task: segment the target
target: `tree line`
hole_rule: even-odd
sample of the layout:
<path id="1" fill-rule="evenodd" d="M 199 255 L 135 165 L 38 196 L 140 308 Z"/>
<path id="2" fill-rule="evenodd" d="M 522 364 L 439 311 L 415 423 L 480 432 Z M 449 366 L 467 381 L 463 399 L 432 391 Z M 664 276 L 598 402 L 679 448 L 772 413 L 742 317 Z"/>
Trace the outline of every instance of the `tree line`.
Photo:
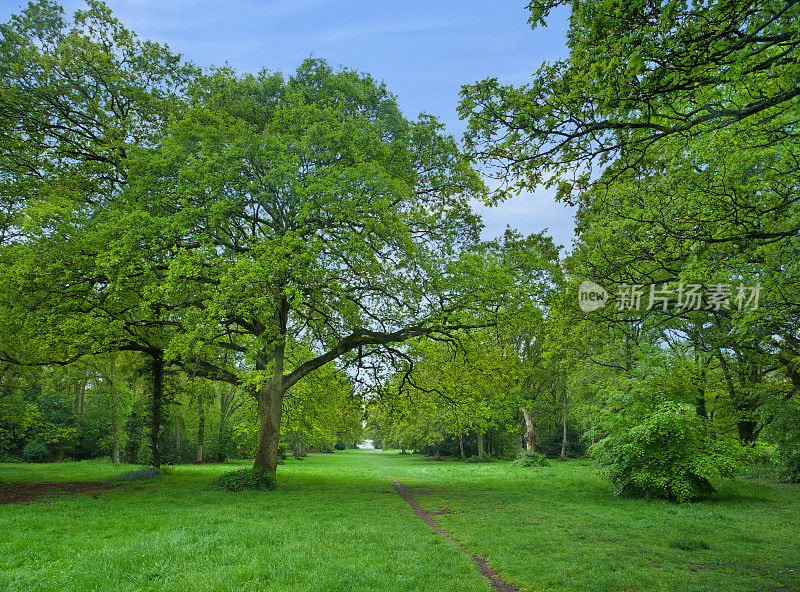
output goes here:
<path id="1" fill-rule="evenodd" d="M 94 0 L 68 20 L 56 2 L 40 0 L 0 27 L 0 285 L 0 357 L 4 363 L 1 429 L 5 454 L 20 454 L 29 432 L 56 457 L 77 441 L 78 403 L 69 422 L 58 424 L 48 406 L 65 408 L 83 380 L 114 443 L 135 408 L 149 440 L 149 463 L 161 463 L 163 434 L 190 417 L 202 447 L 205 417 L 218 429 L 215 454 L 253 452 L 257 471 L 274 476 L 283 448 L 350 446 L 366 432 L 380 443 L 480 459 L 545 449 L 550 456 L 571 456 L 590 449 L 620 490 L 683 499 L 704 495 L 742 459 L 775 458 L 796 479 L 800 460 L 798 281 L 798 5 L 791 1 L 638 4 L 532 1 L 528 7 L 534 31 L 560 3 L 569 7 L 568 58 L 541 65 L 524 86 L 503 85 L 495 77 L 463 86 L 459 111 L 468 126 L 462 147 L 433 116 L 404 117 L 389 89 L 368 75 L 308 58 L 292 73 L 240 74 L 228 68 L 200 69 L 163 45 L 140 40 Z M 512 228 L 496 240 L 482 241 L 472 200 L 493 204 L 542 185 L 556 189 L 557 199 L 576 206 L 576 238 L 565 256 L 545 233 L 524 236 Z M 579 297 L 588 280 L 606 295 L 605 305 L 582 311 Z M 494 177 L 500 188 L 489 191 L 481 175 Z M 62 436 L 49 435 L 50 425 L 64 425 Z"/>

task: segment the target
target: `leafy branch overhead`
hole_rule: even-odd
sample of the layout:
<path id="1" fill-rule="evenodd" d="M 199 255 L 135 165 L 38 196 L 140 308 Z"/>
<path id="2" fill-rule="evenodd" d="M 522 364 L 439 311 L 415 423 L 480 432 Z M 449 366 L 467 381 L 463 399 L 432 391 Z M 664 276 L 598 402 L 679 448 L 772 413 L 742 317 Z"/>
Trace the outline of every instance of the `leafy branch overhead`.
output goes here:
<path id="1" fill-rule="evenodd" d="M 798 94 L 798 18 L 800 7 L 795 0 L 776 0 L 693 3 L 677 0 L 661 3 L 574 0 L 559 2 L 544 0 L 529 3 L 532 26 L 543 26 L 553 9 L 570 8 L 568 40 L 569 58 L 543 64 L 524 86 L 503 85 L 494 77 L 463 87 L 459 113 L 470 121 L 466 139 L 479 160 L 495 167 L 496 176 L 506 183 L 495 199 L 507 198 L 509 190 L 533 189 L 542 182 L 558 187 L 559 200 L 574 201 L 602 166 L 618 159 L 625 167 L 648 163 L 654 144 L 674 137 L 691 138 L 741 122 L 759 126 L 777 139 L 791 135 L 790 128 L 773 118 L 795 104 Z"/>

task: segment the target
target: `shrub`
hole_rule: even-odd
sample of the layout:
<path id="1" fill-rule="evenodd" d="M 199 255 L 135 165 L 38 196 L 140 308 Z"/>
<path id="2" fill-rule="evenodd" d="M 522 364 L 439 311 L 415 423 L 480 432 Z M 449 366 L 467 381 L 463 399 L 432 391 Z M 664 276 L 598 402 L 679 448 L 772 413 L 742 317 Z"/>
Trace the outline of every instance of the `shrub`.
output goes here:
<path id="1" fill-rule="evenodd" d="M 69 453 L 72 458 L 79 460 L 99 458 L 106 455 L 110 452 L 111 429 L 106 420 L 100 413 L 93 413 L 87 410 L 86 414 L 77 419 L 77 434 Z"/>
<path id="2" fill-rule="evenodd" d="M 161 463 L 166 464 L 178 464 L 188 460 L 194 461 L 196 457 L 196 449 L 190 450 L 188 444 L 184 438 L 181 442 L 179 447 L 176 438 L 176 431 L 172 429 L 164 429 L 159 438 L 159 452 Z M 207 455 L 211 447 L 207 445 L 205 449 Z M 149 458 L 153 454 L 148 454 Z"/>
<path id="3" fill-rule="evenodd" d="M 782 455 L 786 466 L 781 474 L 781 479 L 787 482 L 796 483 L 800 483 L 800 450 L 789 453 L 785 453 Z"/>
<path id="4" fill-rule="evenodd" d="M 565 456 L 569 458 L 579 458 L 585 456 L 587 452 L 587 448 L 582 438 L 584 434 L 573 423 L 567 423 L 567 442 L 565 450 Z M 563 438 L 563 430 L 558 430 L 554 432 L 545 434 L 538 443 L 538 447 L 545 456 L 550 459 L 560 458 Z"/>
<path id="5" fill-rule="evenodd" d="M 273 476 L 263 473 L 256 469 L 243 469 L 222 474 L 216 481 L 216 484 L 229 491 L 258 490 L 274 489 L 275 481 Z"/>
<path id="6" fill-rule="evenodd" d="M 772 445 L 759 442 L 754 443 L 756 444 L 741 449 L 739 470 L 737 476 L 744 478 L 748 478 L 777 480 L 781 478 L 781 472 L 784 466 L 776 448 Z"/>
<path id="7" fill-rule="evenodd" d="M 453 457 L 447 456 L 437 453 L 430 456 L 424 457 L 424 460 L 429 461 L 454 461 L 457 460 Z"/>
<path id="8" fill-rule="evenodd" d="M 667 401 L 641 423 L 631 428 L 621 429 L 597 443 L 593 449 L 593 453 L 613 484 L 619 487 L 618 494 L 642 497 L 660 497 L 682 502 L 707 496 L 715 491 L 711 480 L 721 476 L 733 476 L 733 454 L 705 438 L 703 421 L 691 405 Z"/>
<path id="9" fill-rule="evenodd" d="M 526 452 L 521 453 L 511 464 L 515 466 L 526 467 L 533 467 L 550 466 L 550 463 L 544 455 L 538 452 Z"/>
<path id="10" fill-rule="evenodd" d="M 475 455 L 465 458 L 463 462 L 472 463 L 490 463 L 495 461 L 495 459 L 489 455 L 485 455 L 481 459 L 478 455 Z"/>
<path id="11" fill-rule="evenodd" d="M 42 443 L 36 440 L 34 440 L 25 445 L 22 453 L 22 457 L 25 462 L 43 462 L 50 457 L 50 453 L 47 447 Z"/>

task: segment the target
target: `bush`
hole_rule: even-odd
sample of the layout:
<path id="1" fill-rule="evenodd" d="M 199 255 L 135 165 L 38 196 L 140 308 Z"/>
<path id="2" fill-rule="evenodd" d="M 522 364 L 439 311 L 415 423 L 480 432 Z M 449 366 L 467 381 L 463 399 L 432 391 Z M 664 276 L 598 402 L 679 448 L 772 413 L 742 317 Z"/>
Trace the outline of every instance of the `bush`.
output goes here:
<path id="1" fill-rule="evenodd" d="M 723 476 L 733 477 L 734 465 L 734 453 L 727 451 L 718 444 L 705 439 L 703 421 L 691 405 L 672 402 L 666 402 L 640 424 L 628 429 L 621 429 L 600 441 L 593 447 L 593 453 L 613 484 L 619 487 L 618 494 L 640 497 L 657 497 L 682 502 L 707 496 L 715 491 L 711 480 Z"/>
<path id="2" fill-rule="evenodd" d="M 567 443 L 565 449 L 565 456 L 569 458 L 579 458 L 585 456 L 587 452 L 587 448 L 582 438 L 584 434 L 573 424 L 568 421 L 567 428 Z M 563 438 L 563 430 L 558 430 L 551 433 L 545 434 L 538 443 L 538 447 L 545 456 L 550 459 L 560 458 Z"/>
<path id="3" fill-rule="evenodd" d="M 429 456 L 424 457 L 424 460 L 429 461 L 443 461 L 441 462 L 450 461 L 455 461 L 456 458 L 444 455 L 437 453 L 434 454 Z"/>
<path id="4" fill-rule="evenodd" d="M 216 481 L 216 484 L 229 491 L 258 490 L 264 490 L 273 489 L 275 485 L 275 481 L 273 476 L 265 474 L 256 469 L 243 469 L 222 474 Z"/>
<path id="5" fill-rule="evenodd" d="M 50 457 L 50 453 L 47 447 L 41 442 L 34 440 L 25 445 L 22 453 L 22 457 L 25 462 L 43 462 Z"/>
<path id="6" fill-rule="evenodd" d="M 196 448 L 189 449 L 188 444 L 184 438 L 181 442 L 179 447 L 176 438 L 176 430 L 172 429 L 164 429 L 160 435 L 159 440 L 159 454 L 161 463 L 168 464 L 179 464 L 188 460 L 194 461 L 196 457 Z M 147 452 L 147 458 L 151 459 L 152 455 L 148 441 Z M 204 447 L 207 455 L 211 447 L 207 445 Z"/>
<path id="7" fill-rule="evenodd" d="M 761 442 L 756 442 L 755 444 L 741 449 L 740 460 L 740 466 L 736 476 L 743 478 L 777 480 L 781 478 L 781 470 L 784 468 L 777 450 L 775 446 Z"/>
<path id="8" fill-rule="evenodd" d="M 110 454 L 111 430 L 105 418 L 99 413 L 88 412 L 77 420 L 77 437 L 70 448 L 69 455 L 76 460 L 95 459 Z"/>
<path id="9" fill-rule="evenodd" d="M 538 452 L 526 452 L 521 453 L 511 464 L 515 466 L 526 467 L 535 467 L 550 466 L 550 463 L 544 455 Z"/>
<path id="10" fill-rule="evenodd" d="M 475 455 L 465 458 L 463 462 L 472 463 L 490 463 L 495 461 L 495 459 L 489 455 L 485 455 L 481 459 L 478 455 Z"/>
<path id="11" fill-rule="evenodd" d="M 785 453 L 782 455 L 786 466 L 781 474 L 781 480 L 792 483 L 800 483 L 800 451 L 795 451 L 792 453 Z"/>

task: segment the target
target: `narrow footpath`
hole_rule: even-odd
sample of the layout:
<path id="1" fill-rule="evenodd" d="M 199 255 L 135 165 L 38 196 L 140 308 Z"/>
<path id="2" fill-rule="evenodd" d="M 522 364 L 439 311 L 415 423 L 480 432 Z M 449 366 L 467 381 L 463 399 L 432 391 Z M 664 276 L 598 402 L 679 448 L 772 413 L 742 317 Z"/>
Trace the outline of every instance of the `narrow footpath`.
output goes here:
<path id="1" fill-rule="evenodd" d="M 519 592 L 519 588 L 504 581 L 498 573 L 489 567 L 486 558 L 480 556 L 469 552 L 464 546 L 449 533 L 436 524 L 430 513 L 423 509 L 419 503 L 415 500 L 411 492 L 400 482 L 393 479 L 392 482 L 394 487 L 398 493 L 411 507 L 416 515 L 421 519 L 429 526 L 459 548 L 468 554 L 478 566 L 481 573 L 490 583 L 494 591 L 501 592 Z"/>

